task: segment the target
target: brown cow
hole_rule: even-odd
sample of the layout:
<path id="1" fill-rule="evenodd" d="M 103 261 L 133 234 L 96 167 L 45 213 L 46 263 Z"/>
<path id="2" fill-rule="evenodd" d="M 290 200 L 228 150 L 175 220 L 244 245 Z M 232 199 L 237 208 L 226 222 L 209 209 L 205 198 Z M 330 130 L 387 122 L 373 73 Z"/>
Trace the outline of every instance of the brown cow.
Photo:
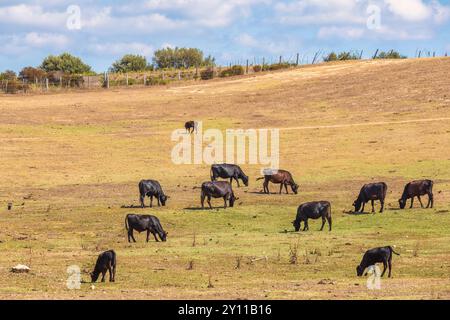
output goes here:
<path id="1" fill-rule="evenodd" d="M 195 132 L 196 133 L 198 133 L 198 123 L 195 121 L 189 121 L 185 123 L 185 128 L 187 133 L 191 134 Z"/>
<path id="2" fill-rule="evenodd" d="M 264 186 L 264 193 L 271 194 L 268 186 L 270 181 L 275 184 L 280 184 L 280 195 L 281 193 L 284 185 L 287 194 L 289 194 L 287 186 L 290 185 L 294 193 L 298 195 L 298 190 L 299 186 L 295 182 L 290 172 L 283 170 L 265 170 L 265 176 L 257 179 L 257 181 L 264 179 L 263 188 Z"/>
<path id="3" fill-rule="evenodd" d="M 406 185 L 402 196 L 399 200 L 400 208 L 403 209 L 405 208 L 407 200 L 411 198 L 411 204 L 410 208 L 413 208 L 414 197 L 418 198 L 422 208 L 425 208 L 421 200 L 421 196 L 428 195 L 429 200 L 426 208 L 433 207 L 434 203 L 433 193 L 432 188 L 433 190 L 433 181 L 429 180 L 418 180 L 410 182 Z"/>

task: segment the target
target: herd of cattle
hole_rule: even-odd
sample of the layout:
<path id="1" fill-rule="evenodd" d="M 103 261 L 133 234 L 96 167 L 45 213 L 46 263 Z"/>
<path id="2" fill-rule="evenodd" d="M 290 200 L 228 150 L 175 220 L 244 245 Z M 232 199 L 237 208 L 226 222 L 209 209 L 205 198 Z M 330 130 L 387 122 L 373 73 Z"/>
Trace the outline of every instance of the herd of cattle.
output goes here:
<path id="1" fill-rule="evenodd" d="M 204 201 L 207 200 L 209 208 L 213 208 L 211 202 L 212 198 L 222 198 L 224 202 L 224 208 L 233 207 L 237 198 L 232 187 L 233 179 L 240 188 L 240 180 L 245 186 L 249 186 L 249 178 L 238 165 L 222 164 L 211 166 L 211 181 L 204 182 L 201 186 L 201 206 L 204 210 Z M 151 233 L 156 241 L 166 241 L 168 233 L 163 228 L 158 218 L 151 215 L 142 215 L 128 214 L 125 219 L 125 227 L 127 231 L 128 242 L 136 242 L 132 231 L 147 232 L 146 242 L 148 242 Z M 298 207 L 296 219 L 292 223 L 296 232 L 300 231 L 302 222 L 304 226 L 303 231 L 309 230 L 308 219 L 322 219 L 321 232 L 327 221 L 331 232 L 332 228 L 331 203 L 326 201 L 304 203 Z M 375 212 L 374 201 L 380 201 L 381 205 L 380 213 L 384 211 L 386 195 L 388 186 L 385 182 L 367 184 L 362 187 L 358 196 L 353 205 L 356 213 L 363 213 L 366 205 L 370 200 L 373 214 Z M 424 207 L 421 196 L 428 195 L 428 201 L 427 208 L 433 208 L 434 203 L 433 194 L 433 181 L 429 180 L 410 181 L 405 187 L 399 202 L 399 208 L 404 209 L 409 199 L 413 208 L 414 198 L 417 197 L 423 209 Z M 362 276 L 366 268 L 377 263 L 383 263 L 384 267 L 382 277 L 385 273 L 389 267 L 389 278 L 391 274 L 391 262 L 393 253 L 397 254 L 391 246 L 368 250 L 357 268 L 357 275 Z M 291 173 L 284 170 L 266 170 L 263 177 L 256 180 L 264 180 L 263 189 L 264 194 L 270 194 L 269 183 L 280 184 L 280 195 L 284 187 L 286 194 L 289 194 L 288 185 L 294 194 L 298 194 L 299 186 L 295 182 Z M 145 199 L 150 197 L 150 207 L 154 206 L 152 201 L 155 197 L 159 206 L 165 206 L 169 198 L 164 192 L 159 182 L 154 180 L 143 180 L 139 183 L 140 201 L 141 208 L 145 207 Z M 116 254 L 113 250 L 103 253 L 99 256 L 94 271 L 91 275 L 92 282 L 96 282 L 101 272 L 103 281 L 105 281 L 105 274 L 109 271 L 110 281 L 115 282 Z M 186 130 L 195 129 L 195 123 L 186 124 Z M 218 181 L 219 178 L 230 180 L 228 181 Z"/>

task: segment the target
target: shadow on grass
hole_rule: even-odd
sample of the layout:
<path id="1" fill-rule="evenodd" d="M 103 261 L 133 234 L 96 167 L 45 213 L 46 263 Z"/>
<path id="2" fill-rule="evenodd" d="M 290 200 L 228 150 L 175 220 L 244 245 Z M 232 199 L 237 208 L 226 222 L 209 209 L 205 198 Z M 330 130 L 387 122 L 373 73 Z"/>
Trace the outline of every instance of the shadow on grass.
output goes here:
<path id="1" fill-rule="evenodd" d="M 344 214 L 355 216 L 373 215 L 378 214 L 376 213 L 368 212 L 364 212 L 360 213 L 362 212 L 347 211 L 343 211 Z"/>
<path id="2" fill-rule="evenodd" d="M 150 209 L 154 208 L 158 208 L 158 206 L 157 205 L 152 207 L 148 206 L 144 206 L 143 208 L 139 205 L 122 205 L 121 208 L 124 209 L 141 209 L 150 208 Z"/>
<path id="3" fill-rule="evenodd" d="M 279 194 L 279 192 L 272 192 L 268 194 L 261 191 L 257 192 L 253 191 L 254 192 L 245 192 L 249 194 L 260 195 L 296 195 L 293 193 L 286 194 L 286 193 Z"/>
<path id="4" fill-rule="evenodd" d="M 222 206 L 223 207 L 214 207 L 211 209 L 208 207 L 203 208 L 199 207 L 191 207 L 185 208 L 182 210 L 191 211 L 213 211 L 224 210 L 226 209 Z"/>

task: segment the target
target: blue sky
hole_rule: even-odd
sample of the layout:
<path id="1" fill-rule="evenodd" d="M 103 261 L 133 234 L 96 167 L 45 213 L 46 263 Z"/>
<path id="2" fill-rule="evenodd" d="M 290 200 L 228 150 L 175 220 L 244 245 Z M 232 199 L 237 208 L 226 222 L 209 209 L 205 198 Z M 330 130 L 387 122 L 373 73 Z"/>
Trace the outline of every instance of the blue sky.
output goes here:
<path id="1" fill-rule="evenodd" d="M 298 51 L 303 61 L 310 61 L 316 51 L 364 50 L 365 55 L 372 54 L 378 48 L 383 50 L 396 49 L 409 56 L 414 56 L 417 49 L 435 51 L 441 55 L 450 50 L 450 0 L 251 0 L 146 0 L 142 1 L 40 0 L 13 1 L 0 0 L 0 70 L 12 69 L 18 71 L 25 66 L 38 66 L 45 56 L 67 51 L 81 57 L 97 71 L 104 71 L 116 60 L 126 53 L 145 55 L 150 59 L 154 50 L 168 46 L 180 46 L 199 47 L 206 54 L 212 54 L 220 64 L 241 62 L 247 59 L 260 61 L 263 56 L 269 61 L 281 55 L 293 59 Z"/>

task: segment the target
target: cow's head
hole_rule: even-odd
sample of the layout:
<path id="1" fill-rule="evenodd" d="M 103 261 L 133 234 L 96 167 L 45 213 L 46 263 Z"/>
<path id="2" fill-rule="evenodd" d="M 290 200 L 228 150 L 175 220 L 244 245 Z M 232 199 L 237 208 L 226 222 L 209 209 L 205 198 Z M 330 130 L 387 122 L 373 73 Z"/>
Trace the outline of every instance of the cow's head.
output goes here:
<path id="1" fill-rule="evenodd" d="M 299 232 L 301 227 L 301 224 L 300 220 L 294 220 L 292 223 L 294 227 L 296 232 Z"/>
<path id="2" fill-rule="evenodd" d="M 363 275 L 364 269 L 361 265 L 358 265 L 356 269 L 357 271 L 357 276 L 360 277 Z"/>
<path id="3" fill-rule="evenodd" d="M 91 278 L 91 282 L 94 283 L 98 280 L 99 276 L 99 273 L 94 271 L 95 272 L 91 272 L 90 274 Z"/>
<path id="4" fill-rule="evenodd" d="M 169 197 L 165 195 L 161 195 L 160 197 L 160 201 L 163 207 L 164 206 L 166 205 L 166 202 L 168 198 Z"/>
<path id="5" fill-rule="evenodd" d="M 295 184 L 293 184 L 292 187 L 293 192 L 296 194 L 298 194 L 299 185 Z"/>
<path id="6" fill-rule="evenodd" d="M 353 206 L 355 208 L 355 212 L 359 212 L 361 208 L 362 202 L 358 199 L 354 201 Z"/>
<path id="7" fill-rule="evenodd" d="M 239 198 L 236 198 L 234 194 L 233 193 L 230 197 L 229 201 L 229 205 L 230 207 L 234 207 L 235 201 L 239 200 Z"/>
<path id="8" fill-rule="evenodd" d="M 163 231 L 159 233 L 160 237 L 163 242 L 166 242 L 167 241 L 167 237 L 168 233 L 169 232 Z"/>
<path id="9" fill-rule="evenodd" d="M 406 205 L 406 200 L 402 199 L 399 199 L 399 203 L 400 209 L 405 209 Z"/>
<path id="10" fill-rule="evenodd" d="M 242 174 L 241 178 L 245 186 L 248 187 L 249 183 L 249 177 L 244 174 Z"/>

